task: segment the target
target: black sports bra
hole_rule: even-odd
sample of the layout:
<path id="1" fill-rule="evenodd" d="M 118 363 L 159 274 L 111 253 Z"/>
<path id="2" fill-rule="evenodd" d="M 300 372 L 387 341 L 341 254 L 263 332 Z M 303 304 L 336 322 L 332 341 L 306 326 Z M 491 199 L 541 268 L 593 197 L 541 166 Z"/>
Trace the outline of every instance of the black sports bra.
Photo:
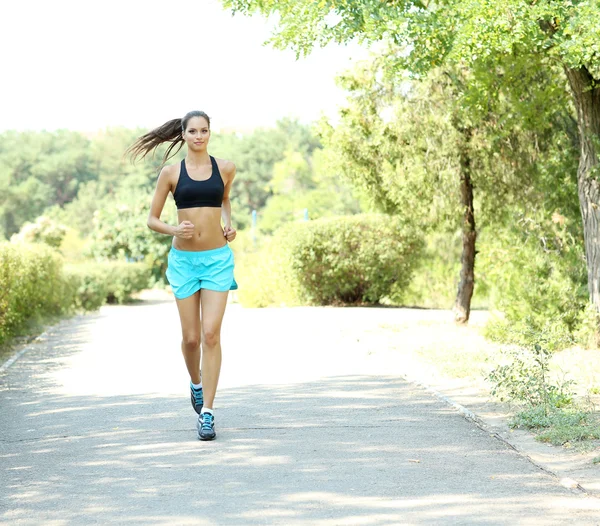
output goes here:
<path id="1" fill-rule="evenodd" d="M 184 158 L 181 162 L 180 176 L 173 194 L 177 209 L 182 209 L 198 207 L 221 207 L 224 193 L 224 185 L 216 160 L 211 156 L 212 171 L 211 175 L 208 179 L 199 181 L 190 178 L 187 172 Z"/>

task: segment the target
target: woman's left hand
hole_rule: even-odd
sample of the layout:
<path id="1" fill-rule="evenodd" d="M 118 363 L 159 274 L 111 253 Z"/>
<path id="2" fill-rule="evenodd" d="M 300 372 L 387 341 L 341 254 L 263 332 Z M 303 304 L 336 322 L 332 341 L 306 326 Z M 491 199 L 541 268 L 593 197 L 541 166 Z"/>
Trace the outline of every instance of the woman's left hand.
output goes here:
<path id="1" fill-rule="evenodd" d="M 237 232 L 236 231 L 233 227 L 229 226 L 227 228 L 227 226 L 223 228 L 224 234 L 224 235 L 229 243 L 230 242 L 234 240 L 236 236 Z"/>

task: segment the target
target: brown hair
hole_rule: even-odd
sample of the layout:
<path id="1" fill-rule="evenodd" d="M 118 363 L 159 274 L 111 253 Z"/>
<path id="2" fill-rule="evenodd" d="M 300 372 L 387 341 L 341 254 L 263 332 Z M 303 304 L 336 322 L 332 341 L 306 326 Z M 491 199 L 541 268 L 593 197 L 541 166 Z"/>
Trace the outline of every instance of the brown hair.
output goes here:
<path id="1" fill-rule="evenodd" d="M 200 117 L 205 118 L 210 129 L 210 119 L 205 112 L 195 110 L 187 113 L 183 118 L 173 119 L 154 129 L 140 137 L 127 149 L 126 154 L 130 154 L 133 161 L 139 158 L 143 158 L 164 142 L 171 142 L 163 158 L 163 164 L 183 147 L 184 141 L 182 134 L 186 130 L 189 120 L 194 117 Z M 179 147 L 172 153 L 171 152 L 177 146 Z"/>

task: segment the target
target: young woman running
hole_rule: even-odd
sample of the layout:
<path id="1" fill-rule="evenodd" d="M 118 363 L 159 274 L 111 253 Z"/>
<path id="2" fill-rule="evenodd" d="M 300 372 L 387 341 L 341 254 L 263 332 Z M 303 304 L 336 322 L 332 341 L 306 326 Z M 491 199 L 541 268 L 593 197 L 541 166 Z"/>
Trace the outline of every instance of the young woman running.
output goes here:
<path id="1" fill-rule="evenodd" d="M 166 275 L 176 299 L 182 330 L 182 351 L 189 374 L 192 406 L 198 415 L 198 438 L 203 441 L 216 439 L 213 407 L 221 366 L 220 332 L 227 301 L 228 291 L 237 288 L 233 275 L 234 263 L 233 253 L 227 243 L 235 239 L 236 231 L 231 224 L 231 207 L 229 197 L 236 170 L 232 162 L 209 156 L 207 149 L 210 137 L 210 118 L 202 111 L 191 111 L 182 119 L 174 119 L 140 137 L 129 149 L 133 158 L 144 157 L 165 141 L 172 143 L 165 153 L 164 162 L 169 158 L 174 147 L 187 145 L 187 155 L 181 163 L 164 166 L 159 175 L 147 223 L 150 229 L 173 237 Z M 160 217 L 169 192 L 173 194 L 177 209 L 179 226 L 172 226 L 161 221 Z"/>

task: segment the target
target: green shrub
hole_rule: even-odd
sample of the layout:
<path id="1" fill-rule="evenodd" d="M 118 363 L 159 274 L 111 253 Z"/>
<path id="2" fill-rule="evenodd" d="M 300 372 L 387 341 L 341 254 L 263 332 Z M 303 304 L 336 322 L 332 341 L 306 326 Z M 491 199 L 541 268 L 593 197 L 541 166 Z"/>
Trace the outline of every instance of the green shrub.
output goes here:
<path id="1" fill-rule="evenodd" d="M 491 394 L 501 400 L 513 402 L 531 407 L 542 407 L 546 414 L 556 408 L 560 408 L 570 405 L 573 401 L 574 395 L 573 388 L 574 382 L 564 380 L 560 381 L 552 377 L 550 370 L 550 365 L 552 353 L 537 343 L 530 348 L 515 348 L 501 350 L 508 359 L 506 363 L 496 366 L 489 374 L 487 378 L 492 384 Z"/>
<path id="2" fill-rule="evenodd" d="M 70 265 L 65 268 L 65 275 L 67 279 L 75 288 L 74 306 L 78 309 L 91 311 L 96 310 L 102 306 L 106 301 L 108 294 L 108 287 L 106 277 L 106 273 L 94 263 L 90 264 L 86 264 Z"/>
<path id="3" fill-rule="evenodd" d="M 336 304 L 377 303 L 394 291 L 399 295 L 407 286 L 423 245 L 413 230 L 398 217 L 381 215 L 356 215 L 339 217 L 286 225 L 275 234 L 275 242 L 280 243 L 283 257 L 289 267 L 291 285 L 298 287 L 299 296 L 308 303 L 323 305 Z M 279 271 L 279 267 L 272 267 L 270 272 Z"/>
<path id="4" fill-rule="evenodd" d="M 587 287 L 587 272 L 584 256 L 583 241 L 569 232 L 565 226 L 547 219 L 538 221 L 530 218 L 524 218 L 511 229 L 488 231 L 482 232 L 475 276 L 489 292 L 491 307 L 503 313 L 503 317 L 492 317 L 485 330 L 485 336 L 493 340 L 523 346 L 530 346 L 536 342 L 539 334 L 544 333 L 546 340 L 543 345 L 550 350 L 558 350 L 569 346 L 578 340 L 589 339 L 589 325 L 586 307 L 589 302 Z"/>
<path id="5" fill-rule="evenodd" d="M 152 268 L 145 263 L 141 262 L 136 263 L 118 262 L 112 262 L 108 263 L 104 263 L 106 271 L 106 279 L 108 288 L 107 303 L 117 303 L 121 304 L 131 300 L 132 294 L 139 292 L 149 287 L 149 283 L 152 275 Z"/>
<path id="6" fill-rule="evenodd" d="M 0 248 L 0 343 L 15 335 L 20 334 L 30 322 L 49 316 L 60 315 L 72 309 L 74 288 L 66 281 L 62 271 L 63 263 L 62 256 L 45 244 L 1 243 Z"/>
<path id="7" fill-rule="evenodd" d="M 87 262 L 67 266 L 65 270 L 69 281 L 75 284 L 76 288 L 75 306 L 80 309 L 91 310 L 97 309 L 105 303 L 123 303 L 131 299 L 132 294 L 148 287 L 152 269 L 144 263 L 108 262 Z"/>

